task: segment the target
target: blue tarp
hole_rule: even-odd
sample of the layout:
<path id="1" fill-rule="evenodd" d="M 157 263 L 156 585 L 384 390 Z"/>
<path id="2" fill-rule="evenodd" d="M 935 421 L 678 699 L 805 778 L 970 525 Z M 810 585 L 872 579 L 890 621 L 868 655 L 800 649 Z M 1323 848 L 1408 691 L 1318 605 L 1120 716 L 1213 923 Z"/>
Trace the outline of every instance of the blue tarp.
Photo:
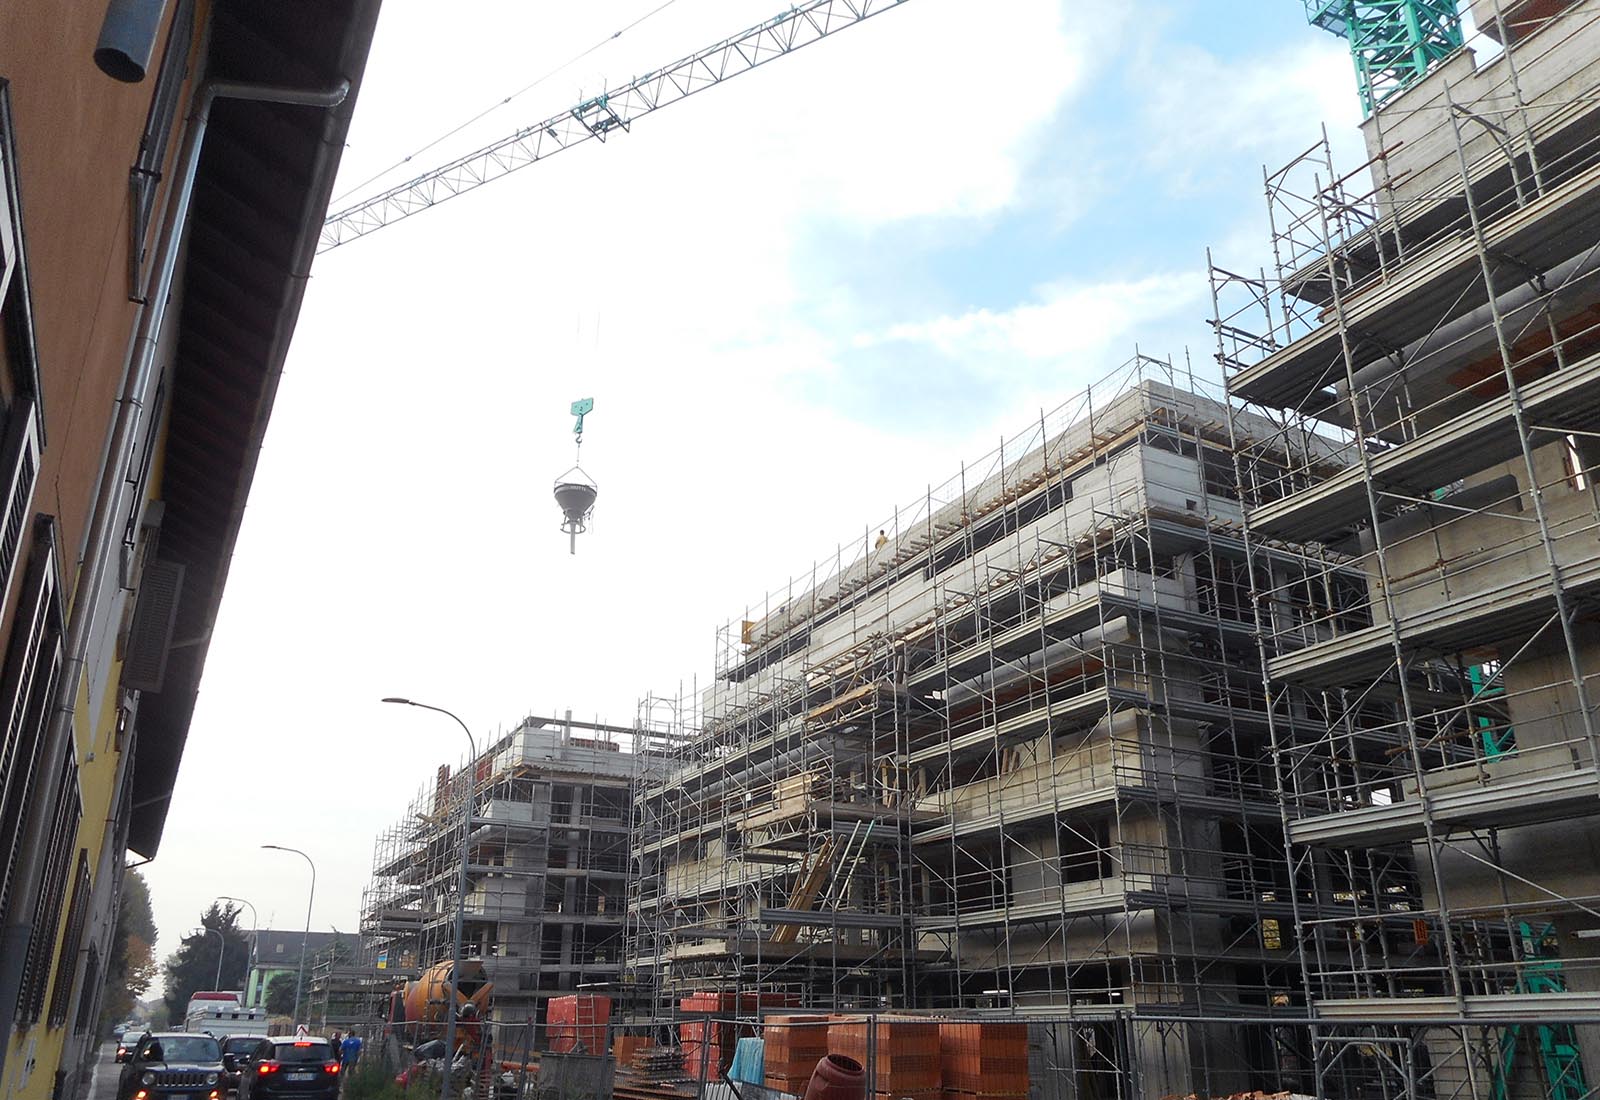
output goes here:
<path id="1" fill-rule="evenodd" d="M 738 1082 L 759 1085 L 764 1084 L 764 1040 L 758 1037 L 738 1039 L 731 1067 L 728 1073 L 730 1079 Z"/>

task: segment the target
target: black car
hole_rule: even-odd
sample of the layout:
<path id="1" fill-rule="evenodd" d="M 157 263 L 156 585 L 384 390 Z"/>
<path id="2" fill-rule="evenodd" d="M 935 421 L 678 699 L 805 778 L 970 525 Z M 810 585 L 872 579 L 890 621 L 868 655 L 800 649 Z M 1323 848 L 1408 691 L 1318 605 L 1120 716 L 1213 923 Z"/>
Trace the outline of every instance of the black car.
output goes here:
<path id="1" fill-rule="evenodd" d="M 278 1036 L 258 1040 L 246 1063 L 240 1066 L 239 1100 L 334 1100 L 340 1093 L 340 1061 L 326 1038 Z"/>
<path id="2" fill-rule="evenodd" d="M 219 1042 L 209 1035 L 178 1032 L 143 1034 L 127 1047 L 128 1055 L 119 1078 L 117 1100 L 221 1100 L 222 1055 Z"/>
<path id="3" fill-rule="evenodd" d="M 221 1041 L 223 1065 L 222 1082 L 225 1091 L 238 1090 L 243 1068 L 254 1050 L 262 1042 L 262 1036 L 258 1035 L 225 1036 Z"/>

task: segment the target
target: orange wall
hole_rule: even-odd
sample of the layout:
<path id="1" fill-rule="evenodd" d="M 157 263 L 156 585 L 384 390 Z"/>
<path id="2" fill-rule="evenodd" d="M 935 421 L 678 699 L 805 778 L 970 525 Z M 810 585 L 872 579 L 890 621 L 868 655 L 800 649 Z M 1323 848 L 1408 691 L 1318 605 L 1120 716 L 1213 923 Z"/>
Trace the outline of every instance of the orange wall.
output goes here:
<path id="1" fill-rule="evenodd" d="M 38 349 L 46 438 L 34 510 L 54 514 L 60 520 L 69 593 L 138 308 L 128 300 L 128 173 L 138 151 L 161 53 L 159 43 L 146 81 L 132 86 L 114 81 L 94 66 L 92 55 L 105 9 L 104 0 L 8 0 L 0 6 L 0 77 L 9 82 Z"/>

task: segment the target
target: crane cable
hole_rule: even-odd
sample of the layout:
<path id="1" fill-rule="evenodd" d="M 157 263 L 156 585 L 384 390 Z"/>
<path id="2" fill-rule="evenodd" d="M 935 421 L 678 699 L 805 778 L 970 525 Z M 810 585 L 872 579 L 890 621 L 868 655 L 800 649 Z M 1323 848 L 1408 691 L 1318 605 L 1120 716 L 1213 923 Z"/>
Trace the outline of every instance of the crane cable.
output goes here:
<path id="1" fill-rule="evenodd" d="M 679 0 L 665 0 L 656 7 L 547 72 L 520 89 L 506 96 L 392 164 L 333 198 L 330 205 L 340 203 L 462 131 L 504 106 L 566 70 L 603 47 L 675 4 Z"/>

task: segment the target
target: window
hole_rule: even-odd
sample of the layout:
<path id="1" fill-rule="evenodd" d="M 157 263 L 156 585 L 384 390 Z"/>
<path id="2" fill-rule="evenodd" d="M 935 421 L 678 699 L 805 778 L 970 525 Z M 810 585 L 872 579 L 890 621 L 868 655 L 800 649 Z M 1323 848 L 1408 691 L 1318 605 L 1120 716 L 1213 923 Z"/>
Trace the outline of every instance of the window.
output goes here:
<path id="1" fill-rule="evenodd" d="M 91 886 L 91 880 L 86 850 L 79 848 L 77 866 L 71 904 L 68 912 L 67 927 L 56 969 L 56 975 L 50 1000 L 48 1026 L 54 1028 L 64 1026 L 70 1009 L 77 959 L 82 943 L 84 928 L 88 916 Z M 90 988 L 86 982 L 84 987 L 86 991 Z"/>
<path id="2" fill-rule="evenodd" d="M 1203 446 L 1200 452 L 1203 477 L 1207 496 L 1236 500 L 1239 496 L 1232 459 L 1228 452 L 1214 447 Z"/>
<path id="3" fill-rule="evenodd" d="M 300 1040 L 299 1041 L 283 1042 L 276 1045 L 274 1056 L 278 1061 L 288 1063 L 320 1063 L 332 1060 L 330 1048 L 325 1042 Z"/>
<path id="4" fill-rule="evenodd" d="M 7 84 L 0 80 L 0 606 L 9 595 L 21 542 L 25 537 L 43 438 L 43 421 L 38 405 L 39 383 L 21 208 Z"/>
<path id="5" fill-rule="evenodd" d="M 29 810 L 35 806 L 34 781 L 40 765 L 40 754 L 49 714 L 49 703 L 59 675 L 62 656 L 62 619 L 53 525 L 46 516 L 36 522 L 34 546 L 4 665 L 0 669 L 0 913 L 5 913 L 10 903 L 10 890 Z"/>
<path id="6" fill-rule="evenodd" d="M 138 1054 L 138 1061 L 159 1061 L 197 1063 L 215 1063 L 221 1060 L 220 1046 L 215 1038 L 208 1035 L 166 1035 L 149 1039 Z"/>
<path id="7" fill-rule="evenodd" d="M 1564 458 L 1565 476 L 1569 487 L 1581 492 L 1588 490 L 1590 471 L 1586 468 L 1577 436 L 1569 433 L 1565 438 Z"/>
<path id="8" fill-rule="evenodd" d="M 154 206 L 176 120 L 180 96 L 187 76 L 194 29 L 194 0 L 179 0 L 164 50 L 144 130 L 135 162 L 130 171 L 130 299 L 142 301 L 146 287 L 146 248 Z"/>
<path id="9" fill-rule="evenodd" d="M 81 1035 L 86 1034 L 92 1022 L 97 1001 L 97 993 L 101 983 L 98 947 L 91 942 L 87 950 L 84 978 L 82 984 L 83 994 L 79 999 L 78 1009 L 74 1026 L 74 1034 Z"/>
<path id="10" fill-rule="evenodd" d="M 284 944 L 281 942 L 275 944 L 274 949 L 276 954 L 280 955 L 284 953 Z"/>
<path id="11" fill-rule="evenodd" d="M 1099 821 L 1077 825 L 1061 824 L 1058 832 L 1062 881 L 1068 884 L 1094 881 L 1108 877 L 1111 873 L 1111 861 L 1109 847 L 1109 827 L 1107 822 Z"/>
<path id="12" fill-rule="evenodd" d="M 77 836 L 82 814 L 77 762 L 74 754 L 70 753 L 64 759 L 47 842 L 44 880 L 34 910 L 31 938 L 25 959 L 17 1015 L 19 1025 L 26 1026 L 37 1023 L 43 1011 L 50 970 L 49 962 L 55 942 L 68 884 L 69 867 L 76 848 Z"/>

